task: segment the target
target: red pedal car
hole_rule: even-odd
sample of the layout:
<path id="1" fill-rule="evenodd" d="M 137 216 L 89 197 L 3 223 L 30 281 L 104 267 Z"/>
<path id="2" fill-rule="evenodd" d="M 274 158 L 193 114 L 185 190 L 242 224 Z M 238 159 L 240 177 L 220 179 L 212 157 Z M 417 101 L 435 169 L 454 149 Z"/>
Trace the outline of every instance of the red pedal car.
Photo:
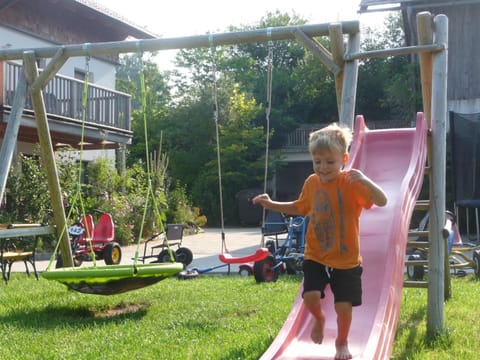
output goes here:
<path id="1" fill-rule="evenodd" d="M 115 228 L 111 214 L 107 213 L 101 213 L 96 225 L 94 225 L 93 215 L 89 214 L 82 216 L 81 220 L 68 228 L 70 239 L 74 264 L 76 266 L 80 266 L 85 261 L 91 261 L 94 255 L 96 260 L 104 260 L 106 265 L 115 265 L 120 264 L 122 256 L 121 246 L 115 241 Z M 56 268 L 63 267 L 63 260 L 60 253 L 57 256 Z"/>

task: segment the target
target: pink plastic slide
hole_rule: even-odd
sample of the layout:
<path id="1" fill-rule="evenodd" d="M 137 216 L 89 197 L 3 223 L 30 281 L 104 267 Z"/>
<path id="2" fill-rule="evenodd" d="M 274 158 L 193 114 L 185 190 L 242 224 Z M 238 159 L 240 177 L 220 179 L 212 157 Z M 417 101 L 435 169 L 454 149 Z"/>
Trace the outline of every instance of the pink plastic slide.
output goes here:
<path id="1" fill-rule="evenodd" d="M 382 208 L 374 207 L 363 212 L 361 219 L 361 251 L 363 258 L 363 305 L 354 309 L 349 341 L 349 347 L 354 359 L 389 359 L 397 325 L 404 275 L 404 263 L 409 225 L 411 217 L 423 180 L 426 157 L 426 147 L 427 129 L 422 112 L 417 117 L 416 128 L 377 130 L 370 130 L 366 127 L 362 116 L 357 116 L 350 158 L 349 167 L 360 169 L 382 187 L 388 195 L 388 205 Z M 309 339 L 314 320 L 302 304 L 301 289 L 287 319 L 279 333 L 261 359 L 333 359 L 335 354 L 336 320 L 332 295 L 328 287 L 323 304 L 326 317 L 326 321 L 323 344 L 317 345 Z"/>

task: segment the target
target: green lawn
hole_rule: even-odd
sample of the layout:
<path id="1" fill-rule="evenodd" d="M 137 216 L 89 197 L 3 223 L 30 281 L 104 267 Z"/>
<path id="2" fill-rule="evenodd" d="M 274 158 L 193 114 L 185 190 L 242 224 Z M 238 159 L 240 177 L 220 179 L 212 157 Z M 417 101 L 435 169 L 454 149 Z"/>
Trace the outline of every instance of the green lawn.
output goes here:
<path id="1" fill-rule="evenodd" d="M 297 293 L 301 277 L 282 275 L 276 283 L 256 284 L 252 277 L 226 276 L 203 276 L 189 280 L 167 279 L 153 286 L 113 296 L 86 295 L 67 290 L 63 285 L 42 279 L 37 281 L 22 274 L 13 274 L 9 285 L 0 284 L 0 347 L 2 359 L 196 359 L 258 359 L 274 339 L 289 313 Z M 397 334 L 392 355 L 392 359 L 478 359 L 480 352 L 480 308 L 478 304 L 480 283 L 469 277 L 453 279 L 453 298 L 445 305 L 446 332 L 436 339 L 426 339 L 426 289 L 405 289 Z"/>
<path id="2" fill-rule="evenodd" d="M 477 281 L 472 274 L 465 277 L 452 277 L 452 298 L 445 305 L 444 319 L 445 331 L 434 339 L 429 339 L 426 333 L 427 295 L 427 289 L 404 289 L 400 316 L 392 355 L 392 359 L 399 360 L 427 359 L 438 360 L 475 360 L 480 358 L 480 281 Z"/>

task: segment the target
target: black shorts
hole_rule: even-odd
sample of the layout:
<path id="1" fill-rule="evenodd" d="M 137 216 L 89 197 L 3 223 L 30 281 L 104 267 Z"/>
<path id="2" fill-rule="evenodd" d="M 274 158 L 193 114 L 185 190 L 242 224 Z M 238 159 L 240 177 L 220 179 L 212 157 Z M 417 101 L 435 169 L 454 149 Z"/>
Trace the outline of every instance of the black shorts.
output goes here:
<path id="1" fill-rule="evenodd" d="M 359 306 L 362 302 L 362 286 L 361 277 L 363 270 L 362 265 L 349 269 L 337 269 L 331 268 L 311 260 L 305 260 L 303 265 L 304 281 L 304 286 L 303 293 L 310 291 L 321 291 L 321 298 L 325 297 L 324 290 L 329 283 L 333 294 L 335 302 L 351 302 L 353 306 Z"/>

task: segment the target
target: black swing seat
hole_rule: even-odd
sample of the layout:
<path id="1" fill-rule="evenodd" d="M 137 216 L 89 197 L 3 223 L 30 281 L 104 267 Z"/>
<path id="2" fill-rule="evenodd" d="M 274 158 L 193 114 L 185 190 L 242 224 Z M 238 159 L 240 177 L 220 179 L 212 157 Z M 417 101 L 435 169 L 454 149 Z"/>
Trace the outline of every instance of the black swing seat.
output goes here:
<path id="1" fill-rule="evenodd" d="M 41 274 L 44 278 L 62 283 L 72 290 L 82 293 L 100 295 L 111 295 L 118 294 L 152 285 L 160 281 L 177 274 L 183 270 L 183 263 L 153 263 L 151 264 L 113 265 L 97 267 L 59 268 L 46 271 Z"/>

